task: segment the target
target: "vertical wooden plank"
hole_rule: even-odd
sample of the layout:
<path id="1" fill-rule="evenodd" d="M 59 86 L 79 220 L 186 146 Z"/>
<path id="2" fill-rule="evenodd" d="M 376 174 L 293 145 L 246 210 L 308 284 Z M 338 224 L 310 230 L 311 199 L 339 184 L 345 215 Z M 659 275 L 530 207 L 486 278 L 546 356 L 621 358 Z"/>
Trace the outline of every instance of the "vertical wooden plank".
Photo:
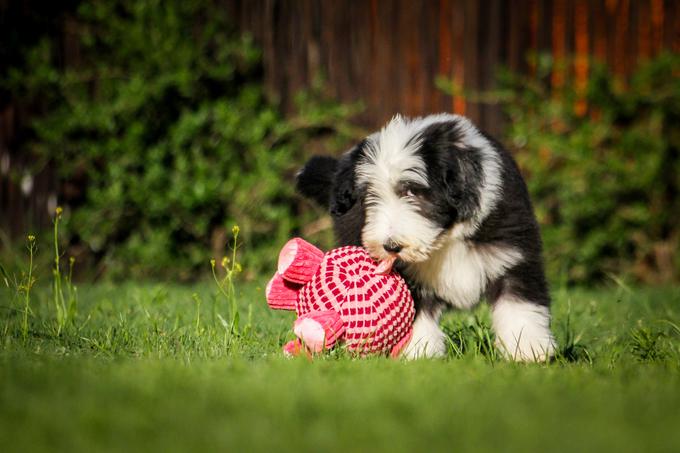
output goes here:
<path id="1" fill-rule="evenodd" d="M 306 53 L 308 73 L 307 80 L 311 82 L 317 77 L 325 77 L 324 70 L 321 65 L 320 55 L 321 51 L 320 34 L 320 3 L 314 0 L 306 0 L 306 16 L 305 21 L 307 25 L 307 31 L 308 41 L 306 44 Z"/>
<path id="2" fill-rule="evenodd" d="M 481 88 L 480 80 L 479 76 L 481 63 L 479 58 L 483 51 L 480 47 L 479 39 L 480 11 L 480 5 L 474 0 L 464 0 L 465 22 L 463 43 L 464 47 L 463 55 L 465 60 L 464 73 L 465 87 L 470 89 L 477 90 Z M 481 123 L 481 111 L 478 104 L 474 102 L 466 101 L 466 106 L 465 110 L 468 117 L 474 122 Z"/>
<path id="3" fill-rule="evenodd" d="M 275 0 L 273 7 L 273 14 L 272 18 L 274 22 L 272 33 L 273 42 L 272 59 L 275 66 L 274 73 L 276 77 L 275 81 L 277 94 L 283 109 L 286 114 L 292 113 L 290 106 L 290 88 L 288 73 L 288 65 L 282 63 L 290 61 L 291 56 L 289 50 L 290 37 L 289 14 L 289 10 L 286 4 L 286 0 Z"/>
<path id="4" fill-rule="evenodd" d="M 538 51 L 538 24 L 540 11 L 539 0 L 529 0 L 529 52 L 535 56 Z M 535 75 L 536 68 L 535 61 L 529 61 L 528 68 L 530 74 Z"/>
<path id="5" fill-rule="evenodd" d="M 414 34 L 420 54 L 421 76 L 418 82 L 420 95 L 418 103 L 418 115 L 441 111 L 440 103 L 443 95 L 435 86 L 435 80 L 439 72 L 439 53 L 440 37 L 439 33 L 440 19 L 439 10 L 440 6 L 438 1 L 419 0 L 417 23 L 414 25 L 421 31 Z"/>
<path id="6" fill-rule="evenodd" d="M 575 50 L 574 65 L 574 77 L 577 96 L 575 107 L 575 111 L 577 115 L 585 115 L 587 108 L 585 97 L 588 80 L 589 68 L 589 57 L 588 53 L 589 39 L 588 6 L 588 0 L 576 0 L 574 11 L 574 46 Z"/>
<path id="7" fill-rule="evenodd" d="M 399 27 L 401 20 L 402 12 L 400 7 L 401 3 L 399 0 L 392 0 L 388 3 L 389 7 L 387 19 L 389 24 L 388 29 L 391 37 L 386 48 L 388 55 L 390 71 L 384 76 L 387 81 L 387 85 L 389 92 L 386 97 L 384 104 L 385 109 L 383 115 L 386 122 L 396 114 L 401 112 L 406 104 L 406 95 L 405 93 L 408 81 L 405 72 L 405 59 L 403 41 L 403 36 Z"/>
<path id="8" fill-rule="evenodd" d="M 312 0 L 299 0 L 299 41 L 297 44 L 297 51 L 299 54 L 301 68 L 299 78 L 301 85 L 298 89 L 306 89 L 311 83 L 317 71 L 312 66 L 314 62 L 312 55 L 314 52 L 313 47 L 315 43 L 313 32 L 313 21 Z"/>
<path id="9" fill-rule="evenodd" d="M 466 11 L 465 0 L 456 0 L 452 2 L 453 13 L 452 58 L 452 78 L 459 87 L 464 87 L 466 83 L 465 74 L 466 70 L 465 57 L 465 31 L 468 25 L 465 19 Z M 467 114 L 466 105 L 466 101 L 464 96 L 452 96 L 452 108 L 453 112 L 463 115 Z"/>
<path id="10" fill-rule="evenodd" d="M 398 20 L 396 0 L 386 0 L 377 2 L 376 15 L 376 51 L 375 66 L 376 92 L 378 96 L 378 101 L 375 105 L 371 106 L 374 111 L 374 124 L 382 124 L 398 111 L 401 105 L 399 101 L 399 93 L 401 89 L 401 80 L 397 64 L 401 56 L 398 51 L 396 27 Z"/>
<path id="11" fill-rule="evenodd" d="M 645 60 L 651 56 L 651 20 L 650 1 L 639 1 L 638 5 L 637 24 L 638 22 L 637 33 L 637 50 L 638 58 Z"/>
<path id="12" fill-rule="evenodd" d="M 651 43 L 652 55 L 658 54 L 662 48 L 663 44 L 664 13 L 664 4 L 663 0 L 651 0 L 651 14 L 652 36 Z"/>
<path id="13" fill-rule="evenodd" d="M 370 59 L 369 64 L 378 67 L 382 64 L 380 58 L 383 54 L 380 46 L 380 34 L 381 30 L 378 15 L 378 0 L 371 0 L 368 14 L 369 18 L 370 48 Z M 365 77 L 369 80 L 368 93 L 366 100 L 367 105 L 365 110 L 364 117 L 368 123 L 368 118 L 377 123 L 378 116 L 375 111 L 375 107 L 380 102 L 381 96 L 380 92 L 381 88 L 376 71 L 366 71 L 364 68 Z"/>
<path id="14" fill-rule="evenodd" d="M 288 111 L 294 111 L 294 98 L 297 92 L 303 89 L 308 85 L 308 81 L 306 77 L 307 71 L 307 61 L 306 48 L 308 37 L 305 33 L 306 24 L 308 23 L 308 19 L 304 14 L 304 4 L 303 0 L 288 0 L 285 4 L 285 17 L 287 21 L 288 39 L 284 43 L 288 57 L 287 62 L 283 67 L 285 71 L 288 85 Z"/>
<path id="15" fill-rule="evenodd" d="M 423 55 L 425 74 L 422 80 L 423 88 L 423 97 L 421 115 L 441 111 L 440 103 L 443 95 L 435 85 L 435 80 L 439 72 L 439 46 L 440 42 L 439 29 L 440 21 L 439 6 L 438 2 L 430 1 L 423 1 L 421 8 L 421 15 L 420 28 L 427 32 L 419 34 L 419 48 L 423 49 Z"/>
<path id="16" fill-rule="evenodd" d="M 276 39 L 276 24 L 274 19 L 275 13 L 276 0 L 263 0 L 263 13 L 259 22 L 262 30 L 263 62 L 265 73 L 265 85 L 268 95 L 273 98 L 278 99 L 280 95 L 279 91 L 281 88 L 278 84 L 278 73 L 276 63 L 276 49 L 274 44 Z"/>
<path id="17" fill-rule="evenodd" d="M 551 80 L 551 87 L 558 90 L 565 84 L 565 74 L 564 67 L 566 55 L 566 4 L 566 0 L 555 0 L 553 3 L 554 7 L 552 13 L 552 51 L 553 59 L 555 63 L 552 69 Z"/>
<path id="18" fill-rule="evenodd" d="M 551 1 L 539 0 L 537 3 L 537 13 L 536 42 L 536 52 L 540 54 L 552 53 L 552 28 L 553 24 L 552 17 L 553 4 Z M 540 82 L 549 88 L 551 81 L 549 75 L 546 75 L 541 78 Z"/>
<path id="19" fill-rule="evenodd" d="M 339 85 L 339 93 L 341 99 L 350 99 L 354 94 L 357 88 L 352 84 L 351 67 L 351 35 L 350 30 L 352 26 L 350 14 L 350 8 L 345 4 L 338 3 L 336 11 L 336 19 L 334 29 L 334 34 L 336 54 L 336 79 Z"/>
<path id="20" fill-rule="evenodd" d="M 381 121 L 383 116 L 381 107 L 388 88 L 384 84 L 382 79 L 385 72 L 389 71 L 386 49 L 387 41 L 385 20 L 386 14 L 385 10 L 386 6 L 384 2 L 380 2 L 377 0 L 372 0 L 371 5 L 371 23 L 374 24 L 373 53 L 372 63 L 377 68 L 381 68 L 380 71 L 371 71 L 371 77 L 373 81 L 372 95 L 372 100 L 371 104 L 367 106 L 367 113 L 369 113 L 375 122 Z"/>
<path id="21" fill-rule="evenodd" d="M 338 35 L 336 31 L 339 11 L 337 2 L 323 2 L 321 9 L 321 38 L 323 53 L 323 65 L 325 69 L 329 91 L 332 96 L 342 99 L 340 90 L 341 82 L 340 78 L 342 74 L 343 70 L 340 63 L 341 59 L 339 53 L 341 50 L 337 38 Z"/>
<path id="22" fill-rule="evenodd" d="M 636 67 L 638 62 L 640 59 L 639 55 L 638 40 L 637 38 L 639 33 L 638 26 L 639 7 L 642 1 L 638 0 L 632 0 L 629 4 L 628 30 L 629 36 L 627 37 L 628 59 L 630 66 L 628 72 L 632 71 Z"/>
<path id="23" fill-rule="evenodd" d="M 496 71 L 503 62 L 504 54 L 504 46 L 501 45 L 505 28 L 502 18 L 506 17 L 504 13 L 502 0 L 489 0 L 487 3 L 487 8 L 484 12 L 485 17 L 482 21 L 485 25 L 479 28 L 484 38 L 482 48 L 482 91 L 488 91 L 496 87 Z M 503 126 L 503 124 L 500 106 L 489 104 L 482 104 L 480 107 L 482 114 L 483 128 L 491 134 L 495 136 L 500 136 Z"/>
<path id="24" fill-rule="evenodd" d="M 373 57 L 374 45 L 372 31 L 373 24 L 371 15 L 367 14 L 365 1 L 360 0 L 352 0 L 348 5 L 350 12 L 347 32 L 349 36 L 349 68 L 348 68 L 350 87 L 346 99 L 353 102 L 362 101 L 367 107 L 376 100 L 374 90 L 375 83 L 374 76 L 376 71 L 370 70 L 374 63 Z M 366 125 L 371 118 L 365 110 L 357 120 L 361 125 Z M 312 0 L 317 4 L 317 0 Z"/>
<path id="25" fill-rule="evenodd" d="M 553 6 L 553 2 L 548 0 L 539 0 L 538 2 L 537 39 L 537 51 L 542 53 L 551 52 L 552 46 Z"/>
<path id="26" fill-rule="evenodd" d="M 422 49 L 424 74 L 421 80 L 423 98 L 421 102 L 421 108 L 420 115 L 442 111 L 441 105 L 443 94 L 435 85 L 435 80 L 439 73 L 439 57 L 440 35 L 439 31 L 440 19 L 440 7 L 439 2 L 423 0 L 420 8 L 421 12 L 418 27 L 425 32 L 418 34 L 418 47 Z"/>
<path id="27" fill-rule="evenodd" d="M 607 46 L 606 63 L 610 68 L 614 68 L 617 50 L 617 44 L 615 39 L 616 31 L 616 12 L 619 4 L 619 0 L 605 0 L 605 13 L 603 19 L 606 25 L 606 40 Z"/>
<path id="28" fill-rule="evenodd" d="M 566 0 L 565 37 L 565 52 L 568 58 L 571 58 L 575 53 L 575 22 L 576 6 L 575 4 L 577 0 Z M 571 67 L 567 67 L 567 80 L 571 81 L 572 74 L 571 71 Z"/>
<path id="29" fill-rule="evenodd" d="M 668 49 L 674 52 L 680 53 L 680 6 L 676 0 L 668 0 L 667 7 L 669 20 L 666 29 L 667 37 L 666 44 Z"/>
<path id="30" fill-rule="evenodd" d="M 452 42 L 453 38 L 452 31 L 453 19 L 452 10 L 452 5 L 450 0 L 440 0 L 438 7 L 439 24 L 438 43 L 438 55 L 437 76 L 451 78 L 453 64 L 452 53 Z M 438 110 L 449 110 L 443 95 L 439 94 Z"/>
<path id="31" fill-rule="evenodd" d="M 426 32 L 417 26 L 420 17 L 422 4 L 420 1 L 406 0 L 399 1 L 399 36 L 402 38 L 398 40 L 401 47 L 399 50 L 403 52 L 404 70 L 400 71 L 404 79 L 404 90 L 401 94 L 404 102 L 402 112 L 410 116 L 414 116 L 422 113 L 421 102 L 422 98 L 421 87 L 422 87 L 421 80 L 423 73 L 421 54 L 421 50 L 418 45 L 419 43 L 419 34 Z"/>
<path id="32" fill-rule="evenodd" d="M 400 30 L 395 35 L 391 46 L 393 63 L 395 68 L 394 76 L 398 82 L 398 88 L 396 92 L 397 105 L 390 111 L 390 116 L 395 113 L 406 113 L 409 101 L 408 89 L 409 83 L 409 77 L 406 72 L 409 62 L 408 63 L 409 56 L 407 52 L 408 33 L 401 29 L 404 19 L 405 13 L 402 7 L 405 2 L 408 3 L 408 0 L 395 0 L 395 22 L 393 22 L 393 30 Z"/>
<path id="33" fill-rule="evenodd" d="M 607 60 L 607 47 L 608 42 L 607 37 L 607 29 L 606 10 L 604 4 L 604 0 L 593 0 L 591 14 L 593 18 L 591 22 L 592 26 L 593 43 L 592 50 L 593 55 L 596 61 L 604 64 Z"/>
<path id="34" fill-rule="evenodd" d="M 615 22 L 614 43 L 613 42 L 614 55 L 613 68 L 615 73 L 621 76 L 625 75 L 629 66 L 628 56 L 629 18 L 630 9 L 629 0 L 619 0 L 615 13 L 614 24 Z"/>
<path id="35" fill-rule="evenodd" d="M 532 22 L 532 18 L 535 19 L 535 0 L 520 0 L 516 2 L 508 1 L 506 5 L 508 9 L 507 54 L 507 64 L 509 68 L 516 72 L 526 72 L 527 68 L 526 59 L 527 53 L 533 46 L 534 33 L 536 24 Z"/>

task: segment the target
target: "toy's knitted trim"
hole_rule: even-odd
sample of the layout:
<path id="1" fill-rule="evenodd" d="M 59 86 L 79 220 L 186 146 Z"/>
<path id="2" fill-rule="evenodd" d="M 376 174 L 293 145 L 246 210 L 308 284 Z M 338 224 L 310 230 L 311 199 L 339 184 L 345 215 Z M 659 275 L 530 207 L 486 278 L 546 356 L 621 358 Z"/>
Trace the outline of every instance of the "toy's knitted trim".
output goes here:
<path id="1" fill-rule="evenodd" d="M 265 293 L 268 304 L 272 309 L 295 310 L 298 295 L 301 285 L 286 281 L 277 271 L 267 285 Z"/>
<path id="2" fill-rule="evenodd" d="M 324 256 L 323 252 L 311 244 L 299 238 L 293 238 L 282 249 L 279 255 L 278 266 L 278 272 L 285 280 L 296 283 L 303 284 L 309 281 L 316 272 Z"/>

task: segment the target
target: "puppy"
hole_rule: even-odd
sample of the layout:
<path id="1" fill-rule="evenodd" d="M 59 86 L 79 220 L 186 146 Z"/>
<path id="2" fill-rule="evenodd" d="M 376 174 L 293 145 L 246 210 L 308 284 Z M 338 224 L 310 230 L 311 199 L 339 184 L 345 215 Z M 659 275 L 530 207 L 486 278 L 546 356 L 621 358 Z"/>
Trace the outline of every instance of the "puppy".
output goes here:
<path id="1" fill-rule="evenodd" d="M 361 245 L 379 262 L 381 271 L 388 272 L 394 267 L 408 281 L 417 309 L 412 338 L 404 353 L 407 358 L 444 356 L 447 350 L 445 335 L 438 326 L 444 308 L 471 309 L 484 297 L 490 304 L 497 347 L 509 358 L 522 361 L 544 361 L 555 353 L 555 342 L 550 329 L 550 299 L 544 274 L 540 234 L 526 186 L 512 157 L 501 145 L 480 131 L 465 117 L 446 113 L 411 119 L 396 116 L 381 130 L 369 136 L 339 158 L 313 156 L 297 175 L 297 188 L 300 193 L 329 208 L 339 245 Z"/>

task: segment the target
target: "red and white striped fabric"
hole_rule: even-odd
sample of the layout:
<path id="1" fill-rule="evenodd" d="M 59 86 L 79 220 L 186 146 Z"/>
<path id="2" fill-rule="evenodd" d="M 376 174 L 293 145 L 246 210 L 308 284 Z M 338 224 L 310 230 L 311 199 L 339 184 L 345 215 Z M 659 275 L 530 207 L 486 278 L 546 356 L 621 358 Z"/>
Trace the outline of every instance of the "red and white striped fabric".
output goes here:
<path id="1" fill-rule="evenodd" d="M 363 248 L 349 246 L 336 249 L 326 253 L 319 268 L 312 277 L 301 289 L 296 305 L 297 315 L 301 316 L 311 312 L 331 310 L 338 312 L 345 326 L 344 342 L 350 350 L 361 353 L 389 353 L 410 334 L 415 312 L 413 299 L 403 278 L 395 272 L 384 275 L 375 274 L 377 264 Z"/>

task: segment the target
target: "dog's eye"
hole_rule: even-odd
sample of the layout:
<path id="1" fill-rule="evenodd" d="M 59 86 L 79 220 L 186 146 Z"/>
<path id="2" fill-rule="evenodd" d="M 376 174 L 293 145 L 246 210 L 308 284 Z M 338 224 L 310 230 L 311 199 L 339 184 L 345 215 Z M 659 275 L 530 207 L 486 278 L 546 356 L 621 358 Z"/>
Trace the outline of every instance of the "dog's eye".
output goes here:
<path id="1" fill-rule="evenodd" d="M 402 198 L 421 198 L 426 196 L 427 189 L 410 185 L 408 186 L 404 186 L 400 187 L 397 191 L 398 195 Z"/>

